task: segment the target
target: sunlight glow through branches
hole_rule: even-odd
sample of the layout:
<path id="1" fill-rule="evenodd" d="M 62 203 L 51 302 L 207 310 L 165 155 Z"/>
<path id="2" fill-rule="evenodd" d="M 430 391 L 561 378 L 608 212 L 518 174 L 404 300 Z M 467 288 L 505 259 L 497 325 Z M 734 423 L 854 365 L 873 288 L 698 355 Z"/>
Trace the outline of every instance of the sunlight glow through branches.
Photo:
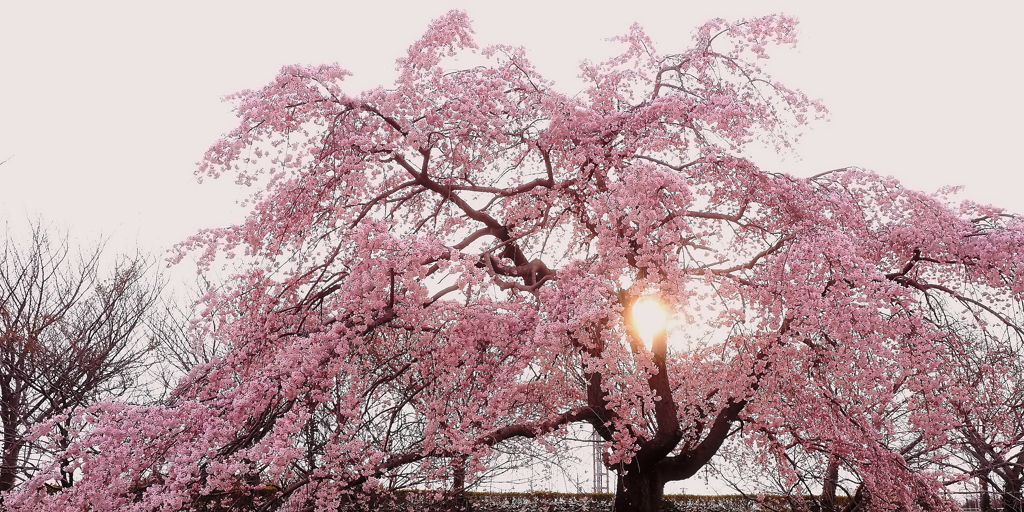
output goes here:
<path id="1" fill-rule="evenodd" d="M 668 312 L 664 305 L 655 297 L 648 296 L 639 298 L 633 306 L 633 313 L 632 311 L 634 325 L 646 347 L 650 347 L 654 337 L 665 330 L 668 320 Z"/>

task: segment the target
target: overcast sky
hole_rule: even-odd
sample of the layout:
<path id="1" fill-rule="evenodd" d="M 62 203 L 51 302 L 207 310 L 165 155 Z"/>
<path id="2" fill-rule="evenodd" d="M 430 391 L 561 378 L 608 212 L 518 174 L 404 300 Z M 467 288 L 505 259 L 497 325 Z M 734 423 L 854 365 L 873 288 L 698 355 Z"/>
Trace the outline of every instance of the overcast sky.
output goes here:
<path id="1" fill-rule="evenodd" d="M 78 236 L 112 235 L 118 244 L 138 244 L 147 250 L 163 250 L 198 230 L 239 221 L 245 212 L 233 204 L 239 196 L 229 182 L 196 184 L 192 171 L 208 144 L 233 125 L 232 109 L 219 98 L 238 89 L 261 87 L 286 63 L 338 62 L 356 74 L 348 83 L 354 92 L 393 80 L 395 59 L 423 32 L 429 20 L 453 8 L 465 8 L 474 21 L 477 42 L 524 45 L 541 71 L 569 93 L 578 90 L 577 65 L 583 57 L 601 61 L 617 49 L 604 39 L 623 33 L 634 20 L 644 25 L 664 55 L 687 47 L 693 29 L 709 17 L 739 18 L 784 11 L 801 19 L 799 48 L 777 48 L 770 68 L 778 80 L 823 99 L 831 111 L 831 121 L 817 124 L 798 148 L 803 160 L 765 158 L 762 166 L 803 176 L 851 164 L 896 176 L 915 188 L 933 190 L 945 184 L 966 185 L 964 196 L 1023 212 L 1021 146 L 1021 41 L 1017 24 L 1023 11 L 1017 2 L 962 2 L 962 8 L 938 10 L 932 2 L 854 2 L 722 1 L 686 2 L 517 0 L 513 2 L 435 1 L 377 2 L 206 2 L 5 1 L 0 9 L 0 160 L 12 157 L 0 167 L 0 214 L 16 222 L 36 216 L 68 226 Z"/>

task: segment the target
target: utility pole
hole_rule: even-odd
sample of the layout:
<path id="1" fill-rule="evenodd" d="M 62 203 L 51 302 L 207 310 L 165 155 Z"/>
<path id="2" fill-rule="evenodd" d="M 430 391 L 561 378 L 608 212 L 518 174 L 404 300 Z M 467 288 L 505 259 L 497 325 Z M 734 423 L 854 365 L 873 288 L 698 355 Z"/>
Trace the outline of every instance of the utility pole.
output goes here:
<path id="1" fill-rule="evenodd" d="M 610 476 L 608 470 L 603 461 L 604 449 L 603 444 L 603 440 L 595 430 L 592 434 L 592 440 L 593 482 L 593 493 L 598 494 L 610 493 Z"/>

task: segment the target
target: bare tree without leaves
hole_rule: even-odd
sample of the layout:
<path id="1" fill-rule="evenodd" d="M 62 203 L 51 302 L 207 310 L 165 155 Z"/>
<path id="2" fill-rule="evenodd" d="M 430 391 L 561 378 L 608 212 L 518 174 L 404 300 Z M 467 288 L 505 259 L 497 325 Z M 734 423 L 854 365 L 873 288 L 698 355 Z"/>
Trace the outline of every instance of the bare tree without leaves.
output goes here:
<path id="1" fill-rule="evenodd" d="M 19 242 L 9 237 L 0 243 L 0 420 L 3 434 L 0 449 L 0 504 L 5 494 L 31 476 L 40 463 L 50 458 L 50 450 L 63 448 L 59 439 L 48 448 L 29 437 L 31 427 L 54 419 L 57 432 L 64 432 L 61 418 L 103 398 L 128 396 L 136 387 L 138 374 L 151 347 L 143 328 L 157 300 L 161 285 L 151 272 L 152 260 L 137 254 L 117 256 L 106 269 L 102 243 L 82 251 L 73 247 L 66 233 L 54 234 L 35 221 L 26 242 Z M 70 469 L 57 484 L 66 488 L 74 483 Z"/>
<path id="2" fill-rule="evenodd" d="M 194 289 L 185 291 L 184 297 L 167 295 L 153 314 L 148 317 L 146 327 L 154 343 L 153 364 L 149 372 L 156 394 L 153 398 L 157 402 L 168 400 L 167 393 L 175 387 L 180 378 L 188 374 L 195 366 L 212 362 L 213 358 L 224 353 L 227 348 L 215 337 L 210 335 L 208 329 L 215 329 L 217 325 L 209 326 L 198 326 L 193 321 L 197 314 L 194 310 L 202 294 L 198 289 L 210 288 L 215 285 L 201 275 Z"/>

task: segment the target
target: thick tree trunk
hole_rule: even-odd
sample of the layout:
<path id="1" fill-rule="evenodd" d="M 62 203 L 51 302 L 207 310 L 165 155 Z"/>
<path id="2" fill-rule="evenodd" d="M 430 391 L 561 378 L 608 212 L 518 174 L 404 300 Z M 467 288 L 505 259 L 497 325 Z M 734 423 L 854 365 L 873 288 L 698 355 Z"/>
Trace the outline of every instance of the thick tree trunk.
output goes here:
<path id="1" fill-rule="evenodd" d="M 0 381 L 0 425 L 2 425 L 2 443 L 0 443 L 0 492 L 5 492 L 12 489 L 16 481 L 18 461 L 24 440 L 18 434 L 18 423 L 21 397 L 17 390 L 17 384 L 12 382 L 12 377 L 5 375 L 3 381 Z M 1 340 L 5 336 L 0 336 Z"/>
<path id="2" fill-rule="evenodd" d="M 468 459 L 465 455 L 453 460 L 453 483 L 451 491 L 451 498 L 453 509 L 458 511 L 468 512 L 471 508 L 466 491 L 466 474 Z"/>
<path id="3" fill-rule="evenodd" d="M 1022 482 L 1016 481 L 1006 481 L 1002 492 L 1000 495 L 1002 508 L 1000 509 L 1004 512 L 1024 512 L 1024 499 L 1022 499 Z"/>
<path id="4" fill-rule="evenodd" d="M 857 512 L 865 510 L 867 506 L 868 497 L 866 489 L 862 482 L 858 487 L 854 495 L 843 508 L 842 512 Z"/>
<path id="5" fill-rule="evenodd" d="M 819 510 L 822 512 L 834 512 L 838 511 L 836 493 L 838 485 L 838 478 L 839 460 L 837 456 L 830 456 L 823 482 L 822 493 L 819 499 Z"/>
<path id="6" fill-rule="evenodd" d="M 18 462 L 21 450 L 23 445 L 23 441 L 15 436 L 9 436 L 5 435 L 4 442 L 2 446 L 3 451 L 0 455 L 0 492 L 10 491 L 14 486 L 17 480 Z"/>
<path id="7" fill-rule="evenodd" d="M 613 512 L 657 512 L 661 504 L 665 483 L 660 477 L 657 471 L 642 471 L 632 467 L 626 474 L 619 473 Z"/>

